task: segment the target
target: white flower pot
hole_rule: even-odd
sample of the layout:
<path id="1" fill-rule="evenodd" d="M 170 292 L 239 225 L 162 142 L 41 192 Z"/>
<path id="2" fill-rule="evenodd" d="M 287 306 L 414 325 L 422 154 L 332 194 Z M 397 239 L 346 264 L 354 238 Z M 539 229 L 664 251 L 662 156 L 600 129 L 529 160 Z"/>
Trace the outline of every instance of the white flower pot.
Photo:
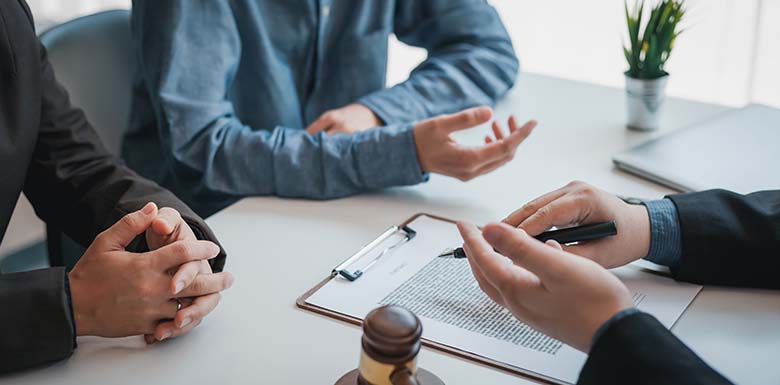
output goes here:
<path id="1" fill-rule="evenodd" d="M 644 131 L 656 130 L 659 126 L 659 122 L 665 97 L 665 90 L 668 79 L 668 75 L 655 79 L 648 80 L 644 79 L 637 79 L 626 75 L 627 117 L 627 128 Z"/>

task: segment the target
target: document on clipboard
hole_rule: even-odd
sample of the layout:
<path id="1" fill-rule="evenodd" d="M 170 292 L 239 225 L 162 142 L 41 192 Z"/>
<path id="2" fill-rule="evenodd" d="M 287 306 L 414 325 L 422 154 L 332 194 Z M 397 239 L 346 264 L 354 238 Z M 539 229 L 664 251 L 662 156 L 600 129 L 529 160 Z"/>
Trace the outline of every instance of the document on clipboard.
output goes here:
<path id="1" fill-rule="evenodd" d="M 444 251 L 463 243 L 453 221 L 426 214 L 418 214 L 399 226 L 394 226 L 335 268 L 327 278 L 297 300 L 299 307 L 358 325 L 367 313 L 378 306 L 392 304 L 406 307 L 419 317 L 423 325 L 423 345 L 504 370 L 553 383 L 574 384 L 587 357 L 584 353 L 539 332 L 514 318 L 511 313 L 494 302 L 481 291 L 465 259 L 437 258 Z M 671 328 L 698 293 L 702 286 L 683 283 L 630 266 L 612 270 L 632 292 L 635 305 L 640 309 L 655 316 L 666 328 Z"/>

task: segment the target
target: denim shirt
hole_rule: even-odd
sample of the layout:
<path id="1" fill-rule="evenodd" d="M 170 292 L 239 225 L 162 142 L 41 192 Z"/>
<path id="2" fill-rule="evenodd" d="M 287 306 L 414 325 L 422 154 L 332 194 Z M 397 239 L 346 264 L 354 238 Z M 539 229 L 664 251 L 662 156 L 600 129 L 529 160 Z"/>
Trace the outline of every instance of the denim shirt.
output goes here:
<path id="1" fill-rule="evenodd" d="M 419 166 L 412 130 L 412 122 L 477 105 L 492 105 L 513 86 L 519 66 L 510 39 L 496 11 L 483 0 L 384 0 L 380 1 L 318 0 L 263 1 L 259 0 L 134 0 L 132 16 L 133 47 L 139 65 L 135 75 L 130 129 L 124 141 L 123 156 L 134 169 L 169 188 L 205 216 L 243 196 L 260 195 L 329 199 L 385 187 L 416 184 L 426 179 Z M 325 111 L 355 102 L 365 104 L 384 122 L 384 126 L 351 135 L 306 134 L 305 127 Z M 404 43 L 427 49 L 429 57 L 401 84 L 385 89 L 388 37 L 393 33 Z"/>

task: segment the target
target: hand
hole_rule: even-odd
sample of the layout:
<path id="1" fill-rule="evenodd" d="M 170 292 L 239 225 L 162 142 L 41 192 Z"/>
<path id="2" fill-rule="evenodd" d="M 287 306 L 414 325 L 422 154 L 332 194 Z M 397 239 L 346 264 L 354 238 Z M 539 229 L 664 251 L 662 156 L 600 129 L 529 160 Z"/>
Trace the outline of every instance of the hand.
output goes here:
<path id="1" fill-rule="evenodd" d="M 171 293 L 171 278 L 168 271 L 189 262 L 209 260 L 218 254 L 220 248 L 212 242 L 191 240 L 175 242 L 150 252 L 138 254 L 126 251 L 125 247 L 137 236 L 147 230 L 158 214 L 157 206 L 150 202 L 141 210 L 129 214 L 98 236 L 69 274 L 71 296 L 77 335 L 95 335 L 107 337 L 116 337 L 153 333 L 160 320 L 171 319 L 176 315 L 178 305 L 177 298 L 197 297 L 227 289 L 234 281 L 228 272 L 197 277 L 192 284 L 177 295 Z M 184 333 L 195 326 L 195 321 L 181 331 Z"/>
<path id="2" fill-rule="evenodd" d="M 554 226 L 565 227 L 604 221 L 613 220 L 617 223 L 617 235 L 570 246 L 563 246 L 564 250 L 593 260 L 607 268 L 612 268 L 624 265 L 644 257 L 648 254 L 650 242 L 650 224 L 647 209 L 641 205 L 630 205 L 613 195 L 582 182 L 571 182 L 566 186 L 535 199 L 511 214 L 502 221 L 510 225 L 521 228 L 534 237 Z"/>
<path id="3" fill-rule="evenodd" d="M 482 232 L 473 224 L 459 223 L 458 227 L 464 240 L 464 248 L 475 277 L 483 291 L 494 301 L 510 310 L 514 316 L 537 330 L 562 341 L 584 352 L 589 350 L 596 331 L 616 313 L 632 306 L 631 294 L 622 282 L 609 272 L 594 262 L 563 251 L 555 241 L 548 241 L 547 245 L 536 240 L 520 229 L 516 229 L 505 224 L 491 224 L 486 226 Z"/>
<path id="4" fill-rule="evenodd" d="M 181 299 L 182 305 L 173 320 L 162 321 L 155 329 L 154 333 L 144 335 L 145 341 L 149 344 L 171 337 L 175 337 L 185 333 L 197 326 L 205 316 L 215 309 L 221 298 L 220 292 L 214 292 L 193 299 L 189 298 Z M 157 216 L 146 231 L 146 240 L 150 250 L 155 250 L 177 241 L 193 241 L 197 239 L 191 228 L 176 210 L 172 208 L 167 207 L 159 209 Z M 175 295 L 191 285 L 199 274 L 213 274 L 210 265 L 205 259 L 186 263 L 168 272 L 172 275 L 170 292 Z"/>
<path id="5" fill-rule="evenodd" d="M 478 107 L 465 110 L 455 114 L 439 116 L 419 123 L 415 126 L 413 131 L 419 162 L 423 171 L 437 173 L 454 177 L 463 181 L 467 181 L 492 171 L 512 160 L 517 148 L 530 134 L 536 125 L 536 121 L 530 121 L 519 128 L 514 117 L 509 118 L 509 135 L 505 136 L 498 124 L 494 122 L 493 129 L 496 139 L 486 137 L 484 146 L 473 148 L 465 147 L 460 145 L 449 136 L 454 132 L 476 126 L 489 121 L 493 115 L 489 107 Z"/>
<path id="6" fill-rule="evenodd" d="M 309 125 L 306 129 L 308 133 L 314 135 L 321 131 L 331 135 L 338 133 L 353 133 L 365 130 L 382 125 L 382 122 L 371 109 L 361 104 L 354 103 L 340 108 L 327 111 Z"/>

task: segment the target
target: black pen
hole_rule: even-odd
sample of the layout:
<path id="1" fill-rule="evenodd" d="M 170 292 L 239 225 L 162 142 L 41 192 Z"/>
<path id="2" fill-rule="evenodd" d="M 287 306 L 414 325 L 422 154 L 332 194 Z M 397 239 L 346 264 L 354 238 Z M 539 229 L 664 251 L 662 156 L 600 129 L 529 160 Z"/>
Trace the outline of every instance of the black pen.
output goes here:
<path id="1" fill-rule="evenodd" d="M 582 242 L 599 239 L 616 235 L 617 231 L 616 223 L 612 221 L 590 224 L 544 232 L 535 237 L 538 241 L 545 242 L 548 240 L 554 240 L 561 244 L 566 244 L 576 242 Z M 466 258 L 466 254 L 462 247 L 448 250 L 437 257 L 450 258 Z"/>

